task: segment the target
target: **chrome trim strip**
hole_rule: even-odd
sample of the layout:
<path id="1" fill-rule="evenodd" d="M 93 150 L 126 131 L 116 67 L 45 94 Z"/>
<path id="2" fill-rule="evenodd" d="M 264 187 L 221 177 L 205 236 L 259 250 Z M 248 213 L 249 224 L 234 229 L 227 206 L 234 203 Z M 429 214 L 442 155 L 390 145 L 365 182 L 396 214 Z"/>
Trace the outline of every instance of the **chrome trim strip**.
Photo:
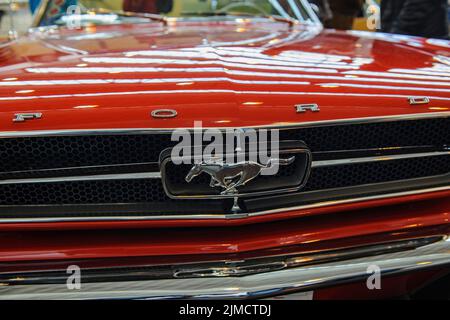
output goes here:
<path id="1" fill-rule="evenodd" d="M 8 174 L 12 175 L 17 174 L 24 174 L 43 173 L 47 173 L 65 171 L 82 170 L 97 169 L 102 170 L 109 169 L 113 169 L 129 167 L 144 166 L 159 166 L 158 162 L 145 162 L 143 163 L 117 164 L 105 165 L 93 165 L 89 166 L 69 167 L 63 167 L 47 169 L 25 170 L 20 171 L 16 171 L 0 172 L 0 174 Z"/>
<path id="2" fill-rule="evenodd" d="M 283 212 L 311 209 L 323 207 L 369 201 L 380 200 L 388 198 L 400 197 L 437 192 L 450 190 L 450 184 L 449 186 L 394 193 L 372 196 L 332 201 L 322 202 L 309 205 L 282 208 L 252 213 L 221 215 L 176 215 L 154 216 L 116 216 L 110 217 L 70 217 L 48 218 L 14 218 L 0 219 L 0 224 L 29 223 L 69 222 L 113 222 L 136 221 L 171 220 L 222 220 L 245 219 L 245 218 L 261 216 Z"/>
<path id="3" fill-rule="evenodd" d="M 385 194 L 380 195 L 363 197 L 323 202 L 307 205 L 298 206 L 286 208 L 262 211 L 255 213 L 251 213 L 248 215 L 249 217 L 256 216 L 260 216 L 284 212 L 301 210 L 310 209 L 320 208 L 330 206 L 338 205 L 355 203 L 359 202 L 379 200 L 390 198 L 401 197 L 434 192 L 445 191 L 450 190 L 450 184 L 448 186 L 433 188 L 418 190 Z"/>
<path id="4" fill-rule="evenodd" d="M 111 280 L 116 282 L 123 281 L 168 279 L 202 278 L 209 277 L 231 277 L 258 274 L 309 265 L 315 265 L 329 262 L 340 261 L 415 249 L 441 241 L 444 236 L 438 235 L 421 238 L 415 238 L 385 242 L 380 242 L 354 246 L 348 246 L 309 251 L 300 251 L 283 254 L 268 255 L 264 253 L 248 258 L 244 258 L 237 254 L 230 258 L 226 258 L 196 262 L 195 260 L 190 262 L 166 264 L 135 264 L 122 266 L 94 267 L 83 268 L 83 282 L 85 283 Z M 49 269 L 0 272 L 0 284 L 7 285 L 43 285 L 48 284 L 50 278 L 52 284 L 65 284 L 67 280 L 67 274 L 64 266 L 77 264 L 77 260 L 64 262 L 58 267 L 53 266 Z"/>
<path id="5" fill-rule="evenodd" d="M 450 151 L 443 151 L 439 152 L 415 153 L 409 154 L 389 155 L 383 156 L 367 157 L 353 158 L 332 160 L 314 161 L 312 165 L 312 168 L 324 167 L 329 166 L 345 165 L 365 163 L 385 161 L 407 159 L 418 158 L 439 156 L 450 155 Z"/>
<path id="6" fill-rule="evenodd" d="M 340 261 L 321 263 L 239 277 L 199 278 L 153 280 L 136 281 L 83 283 L 80 290 L 68 290 L 66 286 L 61 284 L 0 286 L 0 299 L 10 300 L 15 299 L 161 299 L 234 299 L 261 298 L 281 295 L 315 289 L 343 283 L 366 280 L 368 276 L 368 268 L 375 265 L 380 268 L 382 277 L 447 265 L 450 264 L 450 239 L 447 235 L 440 241 L 414 249 Z"/>
<path id="7" fill-rule="evenodd" d="M 161 172 L 144 172 L 142 173 L 136 173 L 116 174 L 100 175 L 78 176 L 59 177 L 45 178 L 16 179 L 6 180 L 0 181 L 0 185 L 23 184 L 41 183 L 64 182 L 89 181 L 112 180 L 118 180 L 155 179 L 161 179 Z"/>
<path id="8" fill-rule="evenodd" d="M 277 124 L 257 126 L 239 127 L 205 127 L 202 129 L 216 129 L 220 130 L 235 129 L 278 129 L 283 130 L 310 127 L 317 127 L 338 125 L 359 124 L 387 122 L 402 121 L 418 120 L 440 118 L 446 118 L 450 117 L 450 111 L 444 112 L 436 112 L 412 114 L 404 115 L 384 116 L 330 120 L 303 122 L 288 124 Z M 176 129 L 193 130 L 192 127 L 183 128 L 132 128 L 110 129 L 102 129 L 54 130 L 17 131 L 6 131 L 0 132 L 0 138 L 31 137 L 66 136 L 93 135 L 109 135 L 132 134 L 171 134 Z"/>
<path id="9" fill-rule="evenodd" d="M 109 174 L 103 175 L 91 175 L 69 176 L 52 177 L 42 178 L 11 179 L 5 180 L 0 180 L 0 185 L 21 184 L 44 183 L 65 182 L 88 181 L 115 180 L 157 179 L 162 179 L 162 172 L 137 172 L 135 173 Z M 450 151 L 437 151 L 435 152 L 418 153 L 367 157 L 349 158 L 345 159 L 329 160 L 316 161 L 312 162 L 312 168 L 315 168 L 331 166 L 356 164 L 365 163 L 385 161 L 437 156 L 450 155 Z M 48 172 L 66 169 L 49 169 L 47 170 L 39 170 L 36 172 Z M 193 198 L 200 198 L 198 197 L 174 197 L 174 199 Z M 73 169 L 94 168 L 96 167 L 81 167 L 77 168 L 66 168 L 69 169 Z M 101 168 L 114 167 L 112 166 L 98 166 Z M 226 197 L 216 197 L 212 196 L 209 198 L 228 198 Z M 355 152 L 360 150 L 351 150 Z"/>

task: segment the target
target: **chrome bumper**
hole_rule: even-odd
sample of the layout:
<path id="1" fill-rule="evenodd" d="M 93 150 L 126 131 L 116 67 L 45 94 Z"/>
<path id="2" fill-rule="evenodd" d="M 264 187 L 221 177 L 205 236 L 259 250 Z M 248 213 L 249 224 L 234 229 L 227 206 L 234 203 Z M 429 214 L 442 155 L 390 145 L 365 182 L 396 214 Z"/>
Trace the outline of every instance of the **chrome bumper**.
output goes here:
<path id="1" fill-rule="evenodd" d="M 302 266 L 241 276 L 233 276 L 217 273 L 211 273 L 207 276 L 191 272 L 194 277 L 171 279 L 133 281 L 122 281 L 118 279 L 113 281 L 81 283 L 81 290 L 68 290 L 66 283 L 52 284 L 9 284 L 0 282 L 0 299 L 136 299 L 236 299 L 261 298 L 288 294 L 296 292 L 307 291 L 338 284 L 356 281 L 365 281 L 372 273 L 368 271 L 370 267 L 376 266 L 380 268 L 382 285 L 383 276 L 392 275 L 434 267 L 450 265 L 450 236 L 440 237 L 435 241 L 414 248 L 383 254 L 379 254 L 343 260 L 341 254 L 330 257 L 340 261 L 331 261 L 323 258 L 309 264 Z M 387 250 L 393 245 L 384 243 L 383 248 Z M 309 260 L 308 256 L 294 259 Z M 310 257 L 317 257 L 316 253 Z"/>

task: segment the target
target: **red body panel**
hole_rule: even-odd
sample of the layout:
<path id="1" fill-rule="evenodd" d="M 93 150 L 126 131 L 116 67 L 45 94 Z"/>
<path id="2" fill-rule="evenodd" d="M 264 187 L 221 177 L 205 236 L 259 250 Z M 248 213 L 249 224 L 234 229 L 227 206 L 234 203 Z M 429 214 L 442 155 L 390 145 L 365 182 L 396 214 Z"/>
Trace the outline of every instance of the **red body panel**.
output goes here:
<path id="1" fill-rule="evenodd" d="M 436 47 L 432 50 L 421 38 L 361 37 L 349 33 L 330 31 L 321 32 L 317 27 L 298 26 L 292 30 L 282 23 L 241 23 L 179 24 L 163 28 L 157 24 L 129 26 L 107 26 L 74 31 L 67 30 L 33 34 L 1 49 L 4 58 L 0 86 L 0 115 L 1 131 L 121 128 L 169 128 L 192 127 L 195 120 L 202 120 L 205 127 L 233 127 L 269 125 L 281 125 L 311 121 L 436 112 L 450 109 L 450 77 L 438 75 L 448 49 Z M 11 122 L 13 112 L 42 111 L 45 116 L 39 121 L 17 124 Z M 148 115 L 153 109 L 172 108 L 178 111 L 179 116 L 173 119 L 153 119 Z M 319 103 L 322 113 L 294 114 L 293 106 L 300 103 Z M 432 101 L 430 105 L 410 107 L 407 97 L 422 96 L 426 93 Z"/>
<path id="2" fill-rule="evenodd" d="M 186 228 L 103 231 L 96 230 L 88 231 L 10 232 L 0 233 L 0 261 L 21 261 L 75 259 L 152 256 L 209 255 L 240 253 L 302 245 L 308 250 L 308 244 L 320 243 L 324 241 L 361 237 L 377 234 L 385 234 L 385 242 L 390 234 L 396 234 L 401 238 L 408 237 L 415 232 L 431 227 L 438 228 L 431 235 L 450 233 L 450 201 L 448 197 L 440 200 L 432 200 L 409 204 L 361 210 L 322 216 L 237 227 Z"/>

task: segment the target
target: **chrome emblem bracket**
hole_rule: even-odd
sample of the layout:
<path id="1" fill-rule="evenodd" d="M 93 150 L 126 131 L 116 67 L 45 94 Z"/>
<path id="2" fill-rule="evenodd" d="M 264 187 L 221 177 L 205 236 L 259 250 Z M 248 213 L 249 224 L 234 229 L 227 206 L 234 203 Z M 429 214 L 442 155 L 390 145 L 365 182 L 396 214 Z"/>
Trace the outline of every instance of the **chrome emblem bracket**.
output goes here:
<path id="1" fill-rule="evenodd" d="M 14 115 L 13 122 L 24 122 L 28 120 L 42 119 L 42 113 L 18 113 Z"/>
<path id="2" fill-rule="evenodd" d="M 241 276 L 261 273 L 273 271 L 282 270 L 287 267 L 287 263 L 284 261 L 277 261 L 265 263 L 260 263 L 256 262 L 252 263 L 248 263 L 244 260 L 245 261 L 229 262 L 228 261 L 221 267 L 199 268 L 183 268 L 175 269 L 173 273 L 174 278 L 180 279 L 187 278 L 195 278 L 218 277 L 224 277 Z"/>

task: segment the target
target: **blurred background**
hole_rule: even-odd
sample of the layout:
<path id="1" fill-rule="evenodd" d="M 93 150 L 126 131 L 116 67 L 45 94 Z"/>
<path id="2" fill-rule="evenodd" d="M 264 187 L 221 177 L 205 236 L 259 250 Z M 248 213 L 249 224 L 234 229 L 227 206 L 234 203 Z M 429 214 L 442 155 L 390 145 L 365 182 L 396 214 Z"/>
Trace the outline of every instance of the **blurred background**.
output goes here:
<path id="1" fill-rule="evenodd" d="M 326 27 L 345 30 L 351 29 L 355 30 L 378 31 L 407 34 L 448 39 L 450 32 L 447 21 L 450 19 L 449 0 L 335 0 L 309 0 Z M 38 6 L 41 0 L 0 0 L 0 38 L 5 39 L 15 34 L 24 34 L 31 25 L 33 17 L 32 13 Z M 401 12 L 407 12 L 409 17 L 403 20 L 411 20 L 411 16 L 417 15 L 416 21 L 424 11 L 422 5 L 429 9 L 431 3 L 435 3 L 445 12 L 446 24 L 446 32 L 442 35 L 443 19 L 437 21 L 436 17 L 431 17 L 425 22 L 426 26 L 403 26 L 401 21 L 395 21 L 401 19 Z M 125 0 L 85 0 L 82 2 L 104 2 L 107 9 L 120 10 Z M 440 22 L 440 26 L 433 26 L 441 29 L 440 34 L 432 30 L 426 33 L 423 29 Z M 189 1 L 207 1 L 205 0 L 185 0 Z"/>
<path id="2" fill-rule="evenodd" d="M 32 15 L 29 6 L 29 0 L 0 0 L 0 35 L 4 37 L 8 36 L 8 32 L 14 29 L 21 33 L 25 32 L 31 24 L 32 19 Z"/>

